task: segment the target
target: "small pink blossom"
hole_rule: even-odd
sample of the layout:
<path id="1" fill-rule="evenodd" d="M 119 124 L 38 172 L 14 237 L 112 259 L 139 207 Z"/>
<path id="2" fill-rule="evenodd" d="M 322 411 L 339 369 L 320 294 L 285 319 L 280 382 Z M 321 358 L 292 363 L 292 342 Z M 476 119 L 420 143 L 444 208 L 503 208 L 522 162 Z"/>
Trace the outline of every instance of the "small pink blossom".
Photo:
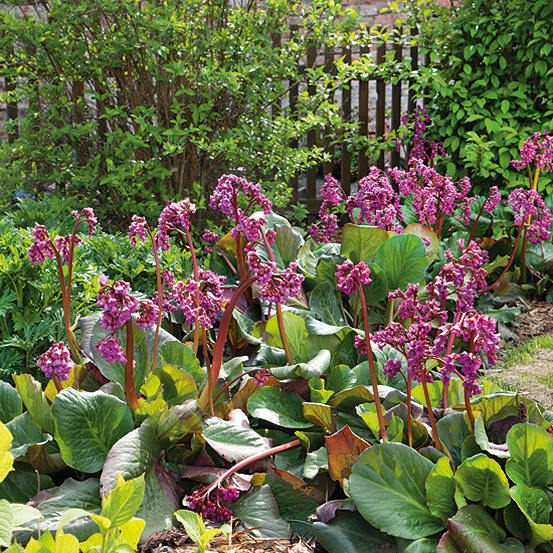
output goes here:
<path id="1" fill-rule="evenodd" d="M 338 280 L 337 288 L 348 295 L 358 290 L 363 285 L 371 283 L 370 270 L 366 264 L 362 261 L 355 265 L 351 260 L 347 260 L 337 267 L 336 276 Z"/>
<path id="2" fill-rule="evenodd" d="M 39 356 L 37 360 L 37 364 L 48 379 L 53 376 L 57 376 L 61 382 L 68 379 L 70 371 L 75 365 L 71 359 L 70 352 L 63 342 L 60 341 L 53 344 L 51 346 L 47 351 Z"/>

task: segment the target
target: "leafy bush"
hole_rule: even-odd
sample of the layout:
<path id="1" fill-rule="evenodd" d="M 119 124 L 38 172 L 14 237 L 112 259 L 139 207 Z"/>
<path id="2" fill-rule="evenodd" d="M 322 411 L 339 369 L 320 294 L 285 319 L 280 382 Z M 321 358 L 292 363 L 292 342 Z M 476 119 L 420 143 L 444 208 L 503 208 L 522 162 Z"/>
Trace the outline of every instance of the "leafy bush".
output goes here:
<path id="1" fill-rule="evenodd" d="M 0 53 L 6 77 L 17 82 L 16 90 L 10 93 L 10 100 L 30 102 L 21 127 L 21 138 L 0 148 L 1 177 L 8 195 L 22 187 L 40 192 L 55 186 L 110 217 L 105 224 L 123 226 L 125 214 L 137 211 L 151 215 L 170 198 L 188 196 L 205 199 L 223 169 L 244 172 L 266 182 L 274 200 L 285 204 L 288 194 L 287 183 L 292 175 L 324 157 L 320 144 L 310 148 L 301 142 L 308 130 L 319 130 L 335 140 L 352 126 L 341 118 L 331 97 L 348 79 L 340 75 L 329 77 L 322 70 L 298 67 L 309 46 L 339 45 L 348 40 L 357 22 L 355 14 L 332 1 L 320 0 L 306 4 L 277 0 L 266 3 L 262 9 L 225 2 L 190 0 L 171 2 L 143 2 L 112 0 L 69 2 L 58 0 L 53 2 L 39 1 L 26 17 L 5 10 L 0 21 Z M 289 89 L 306 80 L 314 87 L 311 96 L 301 86 L 294 114 L 290 111 Z M 281 46 L 273 39 L 281 32 L 285 34 Z M 290 33 L 290 20 L 295 20 L 299 30 Z"/>
<path id="2" fill-rule="evenodd" d="M 426 39 L 421 39 L 433 56 L 433 70 L 425 72 L 423 85 L 428 87 L 429 100 L 427 105 L 433 122 L 432 131 L 436 140 L 441 140 L 452 159 L 447 166 L 448 174 L 457 177 L 469 174 L 477 190 L 487 190 L 491 184 L 510 187 L 518 186 L 526 178 L 510 168 L 511 159 L 515 159 L 522 142 L 537 131 L 553 129 L 553 101 L 549 91 L 553 83 L 553 34 L 550 23 L 553 13 L 553 5 L 547 0 L 539 0 L 529 3 L 522 0 L 502 0 L 495 2 L 478 0 L 464 2 L 456 8 L 444 11 L 426 2 L 426 12 L 418 11 L 418 16 L 426 19 L 422 26 Z M 542 184 L 549 195 L 553 192 L 553 183 L 549 177 L 545 177 Z"/>

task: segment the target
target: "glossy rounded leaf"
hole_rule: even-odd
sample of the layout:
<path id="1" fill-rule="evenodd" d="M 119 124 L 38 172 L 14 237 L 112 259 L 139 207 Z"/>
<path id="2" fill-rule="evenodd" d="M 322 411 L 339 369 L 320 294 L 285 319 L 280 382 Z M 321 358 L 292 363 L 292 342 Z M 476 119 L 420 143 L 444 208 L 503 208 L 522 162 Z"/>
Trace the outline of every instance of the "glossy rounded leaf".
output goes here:
<path id="1" fill-rule="evenodd" d="M 419 237 L 412 234 L 393 235 L 378 249 L 373 262 L 385 270 L 390 291 L 398 288 L 405 289 L 408 283 L 417 283 L 422 279 L 428 263 L 424 242 Z"/>
<path id="2" fill-rule="evenodd" d="M 455 482 L 449 459 L 445 457 L 441 457 L 437 461 L 428 476 L 425 483 L 425 488 L 429 511 L 435 516 L 441 519 L 445 523 L 449 517 L 454 515 L 457 509 L 454 497 L 455 493 Z"/>
<path id="3" fill-rule="evenodd" d="M 368 263 L 372 261 L 377 251 L 388 239 L 388 235 L 387 231 L 378 227 L 356 225 L 356 224 L 347 223 L 343 229 L 340 254 L 348 258 L 356 264 L 361 261 Z"/>
<path id="4" fill-rule="evenodd" d="M 312 426 L 311 422 L 306 421 L 303 415 L 302 399 L 300 395 L 296 393 L 290 393 L 275 387 L 263 387 L 252 394 L 248 400 L 247 405 L 247 409 L 250 414 L 255 417 L 272 423 L 285 428 L 308 428 Z"/>
<path id="5" fill-rule="evenodd" d="M 69 388 L 59 393 L 53 404 L 53 410 L 55 421 L 55 438 L 58 443 L 63 460 L 71 467 L 86 473 L 93 473 L 102 469 L 108 453 L 112 446 L 123 436 L 133 429 L 133 420 L 129 407 L 122 401 L 114 396 L 106 394 L 100 391 L 94 392 L 80 392 Z"/>
<path id="6" fill-rule="evenodd" d="M 511 457 L 506 464 L 506 472 L 510 479 L 516 484 L 531 486 L 543 486 L 553 481 L 553 437 L 544 429 L 534 424 L 526 423 L 513 426 L 507 436 L 507 443 Z"/>
<path id="7" fill-rule="evenodd" d="M 443 521 L 431 514 L 428 508 L 425 490 L 425 482 L 433 467 L 433 463 L 408 446 L 398 443 L 384 443 L 370 447 L 361 454 L 354 465 L 349 482 L 349 493 L 359 512 L 369 523 L 383 531 L 395 536 L 410 539 L 415 539 L 430 536 L 444 528 Z"/>
<path id="8" fill-rule="evenodd" d="M 496 509 L 504 507 L 510 503 L 508 479 L 498 463 L 484 454 L 477 454 L 467 459 L 459 466 L 455 475 L 455 480 L 459 485 L 464 496 L 471 501 L 479 502 L 484 506 Z"/>

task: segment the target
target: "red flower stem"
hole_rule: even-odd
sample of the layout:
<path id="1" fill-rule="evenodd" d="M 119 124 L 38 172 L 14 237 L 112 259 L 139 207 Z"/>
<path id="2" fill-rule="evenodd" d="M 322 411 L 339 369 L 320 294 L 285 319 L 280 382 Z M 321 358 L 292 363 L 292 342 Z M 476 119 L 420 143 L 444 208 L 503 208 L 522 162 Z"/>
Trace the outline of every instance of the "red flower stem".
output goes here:
<path id="1" fill-rule="evenodd" d="M 367 352 L 367 355 L 369 364 L 371 381 L 375 403 L 376 412 L 379 424 L 380 434 L 383 441 L 387 442 L 387 435 L 383 417 L 381 404 L 379 395 L 378 386 L 370 338 L 370 334 L 368 318 L 368 311 L 362 285 L 359 285 L 357 290 L 361 300 Z"/>
<path id="2" fill-rule="evenodd" d="M 134 341 L 133 322 L 132 319 L 126 323 L 126 337 L 127 341 L 126 346 L 126 353 L 127 361 L 125 365 L 125 391 L 128 405 L 133 413 L 139 408 L 138 401 L 136 394 L 134 378 Z"/>
<path id="3" fill-rule="evenodd" d="M 292 365 L 294 362 L 290 349 L 285 329 L 283 317 L 282 308 L 280 303 L 275 303 L 275 304 L 279 333 L 286 355 L 287 361 L 289 365 Z M 266 250 L 268 254 L 270 261 L 276 264 L 275 256 L 263 230 L 261 232 Z"/>
<path id="4" fill-rule="evenodd" d="M 428 411 L 432 430 L 434 443 L 437 450 L 442 451 L 441 445 L 439 439 L 432 406 L 429 395 L 427 384 L 425 379 L 423 377 L 422 384 L 424 393 Z"/>
<path id="5" fill-rule="evenodd" d="M 146 229 L 151 240 L 156 266 L 156 278 L 158 301 L 158 314 L 154 338 L 152 367 L 155 368 L 157 361 L 157 351 L 159 334 L 163 316 L 163 288 L 161 278 L 161 272 L 159 259 L 158 248 L 150 228 L 146 222 Z"/>
<path id="6" fill-rule="evenodd" d="M 275 305 L 278 325 L 280 337 L 286 354 L 287 361 L 289 365 L 293 365 L 294 361 L 291 353 L 285 329 L 281 304 L 277 303 Z"/>
<path id="7" fill-rule="evenodd" d="M 52 380 L 55 386 L 57 391 L 60 392 L 63 390 L 63 387 L 57 375 L 52 375 Z"/>
<path id="8" fill-rule="evenodd" d="M 442 214 L 439 220 L 438 227 L 438 229 L 436 233 L 437 237 L 440 238 L 442 227 L 445 215 L 446 214 Z"/>
<path id="9" fill-rule="evenodd" d="M 198 290 L 195 295 L 195 300 L 196 306 L 199 310 L 200 306 L 199 275 L 199 270 L 196 256 L 193 242 L 190 233 L 189 229 L 185 228 L 185 232 L 189 247 L 193 266 L 193 273 L 194 279 L 198 284 Z M 193 351 L 195 355 L 197 355 L 199 346 L 200 328 L 198 320 L 196 320 L 194 328 L 193 341 Z"/>
<path id="10" fill-rule="evenodd" d="M 475 426 L 475 421 L 470 399 L 468 392 L 468 390 L 464 389 L 465 406 L 467 413 L 471 426 L 472 431 L 474 434 Z"/>
<path id="11" fill-rule="evenodd" d="M 70 296 L 67 289 L 63 268 L 63 263 L 59 251 L 52 240 L 50 240 L 50 244 L 52 245 L 56 260 L 62 296 L 62 302 L 64 317 L 64 324 L 67 342 L 72 355 L 75 362 L 78 362 L 81 358 L 79 345 L 71 327 L 70 310 Z"/>
<path id="12" fill-rule="evenodd" d="M 212 377 L 211 372 L 208 349 L 207 340 L 207 333 L 206 329 L 202 329 L 202 341 L 204 360 L 206 366 L 208 377 L 208 386 L 211 391 L 214 387 L 214 384 L 210 381 Z M 215 416 L 214 407 L 214 402 L 211 392 L 208 396 L 209 404 L 209 409 L 211 416 Z"/>
<path id="13" fill-rule="evenodd" d="M 479 291 L 479 294 L 482 294 L 493 289 L 499 283 L 502 278 L 506 273 L 512 264 L 517 251 L 518 245 L 523 231 L 524 225 L 521 225 L 514 245 L 512 253 L 508 262 L 506 266 L 501 273 L 494 283 Z"/>
<path id="14" fill-rule="evenodd" d="M 442 394 L 442 408 L 448 408 L 448 392 L 449 384 L 444 384 Z M 448 339 L 446 350 L 446 356 L 448 356 L 452 353 L 453 344 L 455 336 L 453 332 L 451 332 Z M 458 324 L 462 316 L 463 315 L 457 312 L 454 319 L 454 324 Z"/>
<path id="15" fill-rule="evenodd" d="M 226 307 L 221 320 L 214 348 L 212 363 L 208 376 L 208 385 L 207 396 L 212 396 L 214 387 L 217 382 L 221 368 L 223 360 L 224 349 L 227 338 L 230 323 L 233 311 L 238 301 L 247 288 L 255 281 L 255 277 L 251 277 L 239 285 Z M 199 407 L 203 410 L 209 403 L 209 398 L 202 393 L 199 399 Z"/>
<path id="16" fill-rule="evenodd" d="M 243 377 L 253 372 L 256 372 L 260 370 L 258 367 L 251 369 L 243 372 L 239 375 L 223 386 L 222 388 L 218 393 L 213 399 L 213 403 L 216 403 L 220 396 L 227 390 L 237 381 Z"/>
<path id="17" fill-rule="evenodd" d="M 526 229 L 525 227 L 522 246 L 521 257 L 521 263 L 520 282 L 523 283 L 526 279 L 526 266 L 525 262 L 526 258 L 526 254 L 528 243 L 528 238 Z M 531 181 L 531 191 L 537 191 L 538 187 L 540 170 L 536 167 L 534 175 L 533 181 Z M 527 219 L 526 224 L 530 225 L 532 221 L 532 216 L 530 215 Z"/>
<path id="18" fill-rule="evenodd" d="M 208 494 L 219 486 L 228 478 L 233 474 L 250 464 L 265 458 L 297 447 L 302 443 L 296 439 L 291 442 L 274 447 L 260 453 L 258 453 L 244 459 L 233 466 L 226 471 L 213 482 L 206 490 L 206 494 Z"/>
<path id="19" fill-rule="evenodd" d="M 463 253 L 467 250 L 472 240 L 478 223 L 483 211 L 484 207 L 489 196 L 488 196 L 481 206 L 475 221 L 473 225 L 467 242 L 463 251 Z"/>

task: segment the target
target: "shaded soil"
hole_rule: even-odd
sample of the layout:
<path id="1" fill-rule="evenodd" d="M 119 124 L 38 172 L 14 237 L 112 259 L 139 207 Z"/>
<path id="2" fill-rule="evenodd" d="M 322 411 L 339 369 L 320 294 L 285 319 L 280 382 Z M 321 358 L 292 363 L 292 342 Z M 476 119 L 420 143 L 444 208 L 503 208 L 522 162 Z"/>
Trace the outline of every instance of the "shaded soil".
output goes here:
<path id="1" fill-rule="evenodd" d="M 553 304 L 545 302 L 534 302 L 521 306 L 523 310 L 512 323 L 512 331 L 516 333 L 522 339 L 545 334 L 553 334 Z"/>
<path id="2" fill-rule="evenodd" d="M 245 532 L 235 532 L 231 537 L 219 536 L 212 539 L 206 552 L 219 553 L 316 553 L 315 544 L 296 539 L 291 540 L 276 538 L 256 538 Z M 153 535 L 146 541 L 142 547 L 141 553 L 196 553 L 197 547 L 188 538 L 184 530 L 170 529 Z"/>

